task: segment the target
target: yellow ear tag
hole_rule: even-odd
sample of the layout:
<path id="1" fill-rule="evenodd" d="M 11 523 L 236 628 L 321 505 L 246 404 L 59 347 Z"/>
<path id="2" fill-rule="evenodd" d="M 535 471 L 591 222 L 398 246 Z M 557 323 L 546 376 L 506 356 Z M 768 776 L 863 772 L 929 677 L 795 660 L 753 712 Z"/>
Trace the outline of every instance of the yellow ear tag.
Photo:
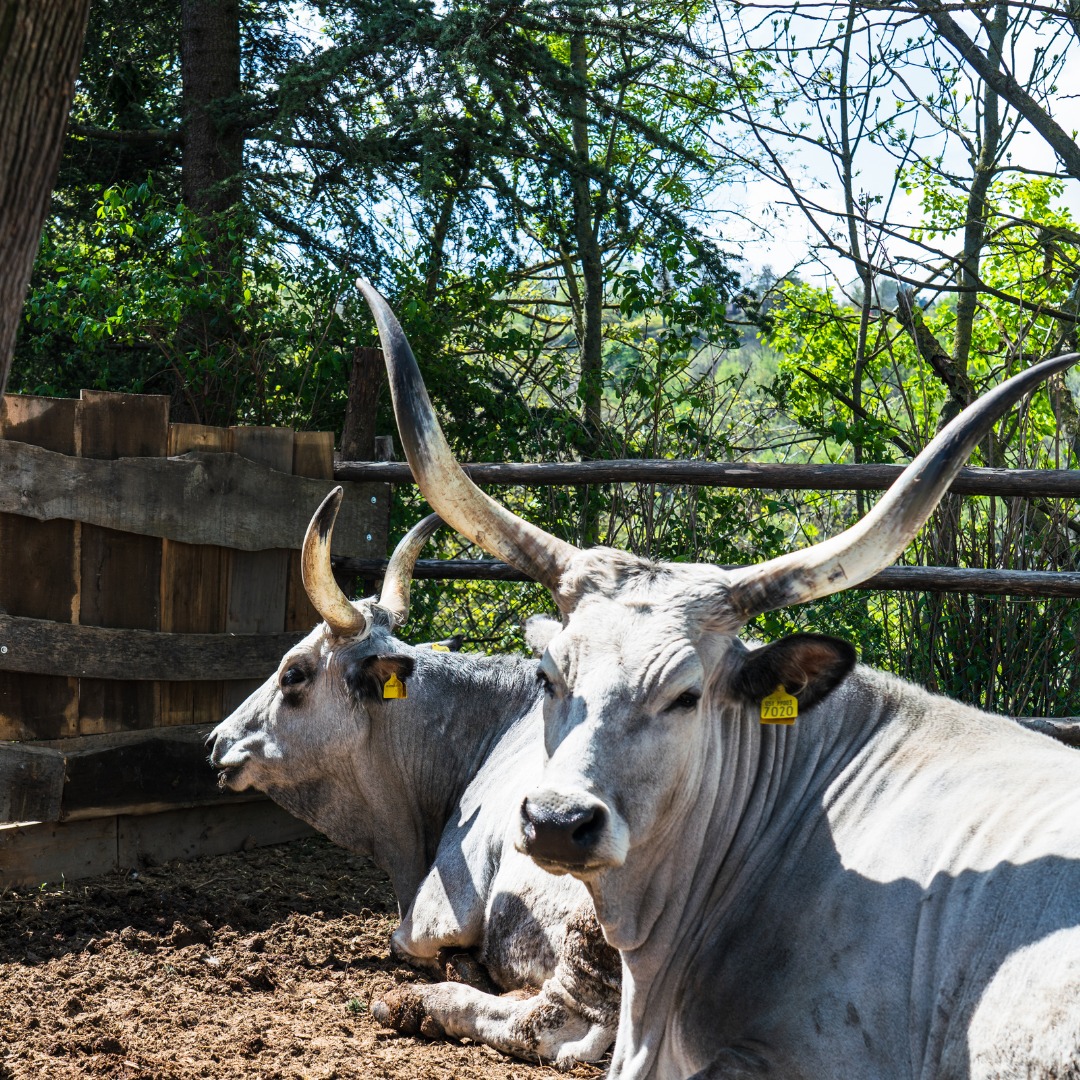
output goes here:
<path id="1" fill-rule="evenodd" d="M 396 673 L 392 673 L 383 685 L 383 695 L 384 699 L 403 699 L 407 698 L 407 691 L 405 683 L 399 679 Z"/>
<path id="2" fill-rule="evenodd" d="M 432 643 L 430 647 L 431 651 L 443 653 L 448 653 L 451 651 L 449 647 L 438 643 Z"/>
<path id="3" fill-rule="evenodd" d="M 778 686 L 771 694 L 762 699 L 760 706 L 760 716 L 762 724 L 773 724 L 790 725 L 794 723 L 798 713 L 798 702 L 796 697 L 787 693 L 783 686 Z"/>

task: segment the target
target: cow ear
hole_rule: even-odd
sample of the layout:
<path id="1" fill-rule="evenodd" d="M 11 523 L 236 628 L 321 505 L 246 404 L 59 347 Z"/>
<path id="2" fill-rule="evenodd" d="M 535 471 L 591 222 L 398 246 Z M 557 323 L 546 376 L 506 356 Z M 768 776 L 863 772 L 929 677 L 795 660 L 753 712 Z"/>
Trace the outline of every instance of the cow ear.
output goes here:
<path id="1" fill-rule="evenodd" d="M 385 682 L 393 676 L 403 683 L 412 675 L 415 668 L 415 662 L 412 657 L 400 654 L 377 654 L 364 656 L 348 663 L 345 669 L 345 680 L 352 694 L 359 700 L 383 699 Z"/>
<path id="2" fill-rule="evenodd" d="M 550 640 L 562 629 L 562 624 L 549 616 L 536 614 L 528 617 L 524 623 L 524 632 L 526 643 L 533 656 L 537 658 L 541 657 L 544 653 Z"/>
<path id="3" fill-rule="evenodd" d="M 421 650 L 444 652 L 460 652 L 464 638 L 464 634 L 456 634 L 448 638 L 430 642 L 419 643 L 414 645 L 414 649 Z"/>
<path id="4" fill-rule="evenodd" d="M 805 633 L 797 633 L 757 649 L 750 649 L 732 682 L 732 692 L 736 698 L 749 702 L 759 702 L 779 687 L 797 698 L 802 709 L 808 708 L 824 699 L 851 671 L 856 661 L 856 650 L 848 642 L 830 636 Z"/>

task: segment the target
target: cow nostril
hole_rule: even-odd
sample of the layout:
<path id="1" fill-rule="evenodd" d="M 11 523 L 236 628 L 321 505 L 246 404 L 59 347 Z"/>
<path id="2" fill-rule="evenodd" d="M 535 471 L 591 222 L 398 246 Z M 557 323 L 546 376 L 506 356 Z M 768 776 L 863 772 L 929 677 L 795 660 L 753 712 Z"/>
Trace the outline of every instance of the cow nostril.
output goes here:
<path id="1" fill-rule="evenodd" d="M 587 849 L 593 846 L 598 840 L 606 824 L 607 816 L 603 806 L 594 806 L 583 813 L 579 824 L 572 830 L 571 837 L 574 843 L 583 849 Z"/>

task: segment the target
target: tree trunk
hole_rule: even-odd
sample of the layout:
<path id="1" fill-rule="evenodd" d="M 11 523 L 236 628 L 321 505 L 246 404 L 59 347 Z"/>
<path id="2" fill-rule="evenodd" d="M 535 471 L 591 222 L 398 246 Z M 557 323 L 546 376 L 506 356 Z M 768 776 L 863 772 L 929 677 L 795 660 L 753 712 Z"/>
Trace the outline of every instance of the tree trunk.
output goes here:
<path id="1" fill-rule="evenodd" d="M 206 356 L 237 333 L 233 311 L 240 283 L 243 249 L 237 222 L 229 220 L 242 198 L 244 131 L 238 120 L 238 97 L 241 91 L 240 22 L 238 0 L 181 0 L 181 65 L 183 104 L 182 192 L 185 204 L 196 215 L 207 246 L 202 280 L 212 283 L 208 294 L 214 298 L 207 306 L 186 312 L 181 329 L 181 347 L 186 351 L 196 350 Z"/>
<path id="2" fill-rule="evenodd" d="M 66 122 L 70 111 L 87 22 L 89 0 L 0 0 L 0 397 L 5 388 L 22 310 L 59 166 Z"/>
<path id="3" fill-rule="evenodd" d="M 244 130 L 237 120 L 237 98 L 241 90 L 239 6 L 236 0 L 182 0 L 181 53 L 183 105 L 183 142 L 182 187 L 185 203 L 198 216 L 209 239 L 215 242 L 214 270 L 231 270 L 230 256 L 235 243 L 223 234 L 221 216 L 233 209 L 240 200 L 243 160 Z"/>
<path id="4" fill-rule="evenodd" d="M 862 414 L 862 380 L 867 360 L 867 347 L 871 306 L 873 302 L 874 276 L 869 261 L 869 251 L 864 261 L 859 231 L 863 215 L 858 213 L 854 185 L 854 153 L 851 141 L 851 126 L 849 114 L 849 68 L 855 20 L 855 1 L 851 0 L 843 41 L 839 91 L 842 177 L 850 247 L 859 269 L 862 292 L 859 327 L 853 364 L 851 390 L 853 420 L 852 427 L 856 429 L 860 426 Z M 853 462 L 860 465 L 863 461 L 863 438 L 853 432 L 849 434 L 853 449 Z M 862 491 L 856 491 L 857 516 L 862 517 L 866 513 L 865 499 Z"/>
<path id="5" fill-rule="evenodd" d="M 957 299 L 956 326 L 952 354 L 953 366 L 962 375 L 966 377 L 981 284 L 979 273 L 982 253 L 986 238 L 988 193 L 999 166 L 998 159 L 1002 130 L 998 93 L 988 84 L 983 83 L 981 146 L 969 193 L 965 226 L 962 261 L 958 276 L 961 288 Z M 987 57 L 993 62 L 999 64 L 1008 22 L 1008 4 L 999 3 L 989 28 L 990 38 Z M 946 404 L 942 421 L 947 420 L 971 403 L 973 397 L 969 394 Z M 995 462 L 988 460 L 983 463 L 991 467 Z"/>
<path id="6" fill-rule="evenodd" d="M 598 238 L 593 221 L 589 177 L 590 158 L 589 141 L 589 125 L 585 90 L 588 78 L 586 39 L 580 33 L 570 38 L 571 66 L 578 85 L 572 96 L 572 138 L 575 159 L 571 176 L 574 232 L 581 272 L 583 295 L 582 335 L 580 342 L 580 395 L 586 432 L 586 452 L 594 455 L 601 439 L 603 270 Z"/>

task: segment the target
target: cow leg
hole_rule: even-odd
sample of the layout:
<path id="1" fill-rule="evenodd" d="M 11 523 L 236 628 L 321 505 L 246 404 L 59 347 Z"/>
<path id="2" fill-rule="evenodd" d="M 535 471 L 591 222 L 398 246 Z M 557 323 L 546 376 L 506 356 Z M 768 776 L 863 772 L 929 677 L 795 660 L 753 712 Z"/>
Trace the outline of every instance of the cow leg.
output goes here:
<path id="1" fill-rule="evenodd" d="M 566 933 L 554 973 L 531 997 L 520 991 L 501 996 L 485 993 L 471 986 L 451 982 L 432 985 L 402 984 L 371 1006 L 375 1019 L 407 1034 L 420 1034 L 430 1038 L 470 1038 L 526 1060 L 547 1059 L 566 1069 L 579 1061 L 598 1060 L 614 1042 L 618 1021 L 621 973 L 619 956 L 604 940 L 590 903 L 574 913 L 567 922 Z"/>
<path id="2" fill-rule="evenodd" d="M 443 976 L 438 954 L 445 949 L 471 949 L 482 943 L 485 915 L 484 902 L 471 881 L 455 880 L 450 874 L 447 866 L 437 861 L 423 880 L 399 927 L 391 934 L 390 951 L 399 959 L 439 977 Z M 456 900 L 452 906 L 448 898 L 448 887 Z"/>
<path id="3" fill-rule="evenodd" d="M 614 1040 L 616 1025 L 588 1018 L 561 994 L 544 993 L 550 982 L 539 993 L 523 998 L 520 991 L 506 996 L 491 996 L 462 983 L 402 984 L 371 1006 L 375 1019 L 406 1034 L 421 1035 L 430 1038 L 465 1038 L 488 1044 L 503 1052 L 527 1060 L 546 1059 L 565 1069 L 578 1062 L 600 1059 Z"/>

